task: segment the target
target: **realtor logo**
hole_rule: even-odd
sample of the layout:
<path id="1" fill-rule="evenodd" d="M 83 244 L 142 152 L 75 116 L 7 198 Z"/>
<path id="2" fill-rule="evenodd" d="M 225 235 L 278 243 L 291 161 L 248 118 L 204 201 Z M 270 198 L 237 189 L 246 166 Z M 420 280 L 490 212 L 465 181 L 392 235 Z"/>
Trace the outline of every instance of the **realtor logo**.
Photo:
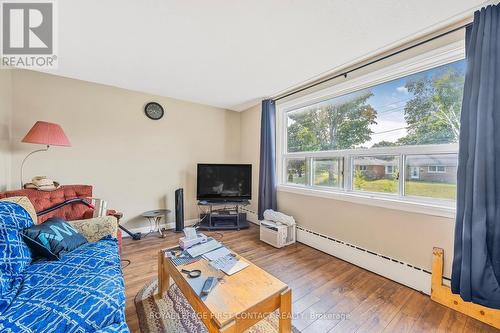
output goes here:
<path id="1" fill-rule="evenodd" d="M 36 2 L 31 0 L 31 2 L 19 1 L 1 1 L 1 7 L 2 51 L 1 66 L 18 67 L 55 68 L 57 57 L 54 53 L 55 19 L 53 1 L 44 1 Z"/>

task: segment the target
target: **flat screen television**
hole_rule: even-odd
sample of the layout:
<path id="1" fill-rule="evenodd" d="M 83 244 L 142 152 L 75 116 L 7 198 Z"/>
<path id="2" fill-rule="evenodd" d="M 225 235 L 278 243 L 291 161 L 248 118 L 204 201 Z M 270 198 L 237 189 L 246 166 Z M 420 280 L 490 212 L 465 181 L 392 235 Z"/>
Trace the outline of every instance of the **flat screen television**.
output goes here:
<path id="1" fill-rule="evenodd" d="M 218 201 L 238 201 L 251 199 L 252 167 L 250 164 L 198 164 L 197 169 L 197 200 Z"/>

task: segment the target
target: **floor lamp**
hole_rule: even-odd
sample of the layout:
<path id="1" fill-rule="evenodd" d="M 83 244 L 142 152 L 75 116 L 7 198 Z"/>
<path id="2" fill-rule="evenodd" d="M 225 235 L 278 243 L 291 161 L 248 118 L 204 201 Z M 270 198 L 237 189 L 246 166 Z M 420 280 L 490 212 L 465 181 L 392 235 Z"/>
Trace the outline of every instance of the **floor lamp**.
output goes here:
<path id="1" fill-rule="evenodd" d="M 26 156 L 22 162 L 21 166 L 20 177 L 20 184 L 22 189 L 24 186 L 23 180 L 24 165 L 28 158 L 34 154 L 38 152 L 46 151 L 52 146 L 63 146 L 70 147 L 71 145 L 63 130 L 60 125 L 53 123 L 46 122 L 42 121 L 37 121 L 26 135 L 21 142 L 27 143 L 40 144 L 46 145 L 45 148 L 36 150 L 30 153 Z"/>

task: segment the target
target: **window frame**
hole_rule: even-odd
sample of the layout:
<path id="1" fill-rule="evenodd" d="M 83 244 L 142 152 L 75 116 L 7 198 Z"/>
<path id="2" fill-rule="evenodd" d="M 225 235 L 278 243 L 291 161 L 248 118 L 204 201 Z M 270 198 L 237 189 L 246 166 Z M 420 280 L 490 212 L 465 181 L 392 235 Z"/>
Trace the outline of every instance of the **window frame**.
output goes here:
<path id="1" fill-rule="evenodd" d="M 288 152 L 287 145 L 287 113 L 323 101 L 413 74 L 461 60 L 465 58 L 465 50 L 463 41 L 452 43 L 403 61 L 398 62 L 375 71 L 291 100 L 277 103 L 277 169 L 278 191 L 288 192 L 326 198 L 330 198 L 364 204 L 432 215 L 454 218 L 456 203 L 451 200 L 431 198 L 404 196 L 405 176 L 405 161 L 407 155 L 438 154 L 458 154 L 458 143 L 450 144 L 424 145 L 389 147 L 381 147 L 365 149 L 353 149 L 330 151 L 296 152 Z M 374 155 L 395 155 L 399 157 L 399 190 L 397 195 L 353 190 L 352 178 L 353 164 L 353 156 L 372 156 Z M 328 158 L 336 157 L 343 158 L 344 171 L 342 177 L 344 186 L 340 188 L 329 188 L 324 186 L 306 185 L 291 184 L 286 182 L 286 158 L 305 158 L 308 168 L 312 171 L 312 160 L 319 157 Z"/>
<path id="2" fill-rule="evenodd" d="M 431 174 L 439 174 L 446 173 L 446 166 L 442 165 L 429 165 L 428 168 L 427 172 Z M 433 167 L 436 169 L 433 171 L 431 171 L 431 167 Z M 439 169 L 439 167 L 442 167 L 443 169 L 441 172 Z"/>

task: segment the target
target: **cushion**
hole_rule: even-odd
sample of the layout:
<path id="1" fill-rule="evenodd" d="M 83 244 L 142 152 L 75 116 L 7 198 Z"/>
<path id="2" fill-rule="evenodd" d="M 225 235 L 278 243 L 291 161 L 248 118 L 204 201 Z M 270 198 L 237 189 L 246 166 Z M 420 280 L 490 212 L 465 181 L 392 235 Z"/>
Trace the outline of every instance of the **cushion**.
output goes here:
<path id="1" fill-rule="evenodd" d="M 5 201 L 12 202 L 16 203 L 22 207 L 28 212 L 31 217 L 33 222 L 36 224 L 37 222 L 37 216 L 36 211 L 32 203 L 27 196 L 15 196 L 11 197 L 0 199 L 0 201 Z"/>
<path id="2" fill-rule="evenodd" d="M 114 238 L 117 238 L 118 229 L 118 225 L 117 220 L 114 216 L 105 216 L 82 220 L 69 221 L 67 222 L 72 226 L 81 234 L 86 238 L 88 242 L 95 242 L 101 239 L 106 236 L 110 235 Z"/>
<path id="3" fill-rule="evenodd" d="M 62 255 L 70 252 L 87 242 L 86 238 L 81 235 L 77 230 L 65 221 L 59 218 L 50 218 L 42 224 L 32 226 L 23 230 L 22 235 L 35 257 L 44 257 L 50 259 L 60 259 Z"/>
<path id="4" fill-rule="evenodd" d="M 16 203 L 5 201 L 0 201 L 0 296 L 0 314 L 10 303 L 15 296 L 18 288 L 22 280 L 22 272 L 31 264 L 31 254 L 30 250 L 21 237 L 21 230 L 29 227 L 34 224 L 30 214 L 22 207 Z"/>
<path id="5" fill-rule="evenodd" d="M 61 333 L 72 332 L 77 333 L 102 331 L 106 332 L 128 332 L 125 322 L 125 292 L 118 248 L 117 239 L 104 239 L 98 242 L 85 244 L 64 256 L 58 261 L 36 261 L 25 270 L 23 282 L 17 296 L 9 308 L 0 317 L 0 332 L 47 333 Z"/>

